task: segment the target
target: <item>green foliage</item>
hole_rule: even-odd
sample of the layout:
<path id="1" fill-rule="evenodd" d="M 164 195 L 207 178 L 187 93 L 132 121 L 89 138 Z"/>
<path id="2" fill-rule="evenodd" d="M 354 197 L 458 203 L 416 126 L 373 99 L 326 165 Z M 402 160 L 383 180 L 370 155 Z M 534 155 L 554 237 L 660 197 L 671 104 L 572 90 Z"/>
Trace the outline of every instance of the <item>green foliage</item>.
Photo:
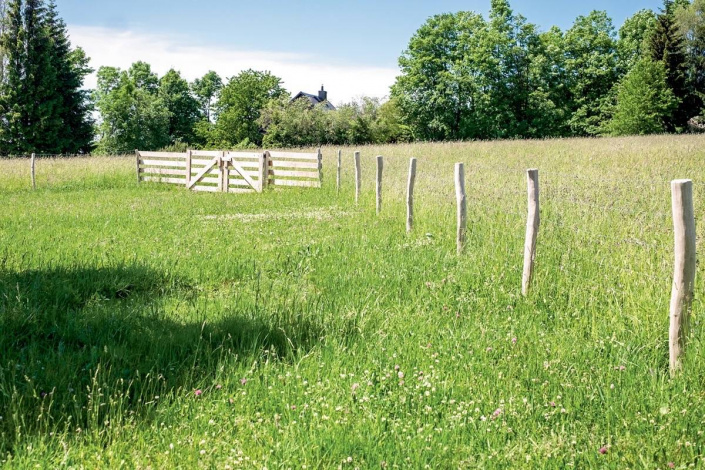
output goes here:
<path id="1" fill-rule="evenodd" d="M 98 143 L 97 152 L 105 154 L 130 152 L 136 149 L 145 150 L 158 150 L 171 142 L 169 131 L 171 114 L 163 98 L 159 93 L 158 78 L 151 70 L 150 66 L 143 62 L 137 62 L 126 71 L 110 67 L 101 67 L 98 71 L 98 84 L 95 94 L 96 106 L 101 115 L 101 121 L 98 128 L 100 139 Z"/>
<path id="2" fill-rule="evenodd" d="M 262 142 L 263 133 L 258 121 L 262 110 L 269 101 L 279 99 L 289 95 L 281 85 L 281 79 L 267 72 L 256 71 L 249 69 L 231 78 L 221 91 L 216 107 L 217 113 L 217 120 L 209 143 L 226 148 L 235 146 L 245 141 L 259 146 Z"/>
<path id="3" fill-rule="evenodd" d="M 204 116 L 207 121 L 211 121 L 213 107 L 223 86 L 222 80 L 218 74 L 214 71 L 210 71 L 201 78 L 195 80 L 191 85 L 191 89 L 199 103 L 202 116 Z"/>
<path id="4" fill-rule="evenodd" d="M 600 125 L 604 118 L 602 110 L 609 92 L 617 81 L 617 57 L 614 28 L 611 20 L 604 11 L 593 11 L 587 16 L 579 16 L 572 27 L 565 33 L 566 75 L 569 97 L 568 108 L 571 114 L 568 122 L 573 133 L 577 135 L 597 135 L 600 130 Z"/>
<path id="5" fill-rule="evenodd" d="M 667 124 L 678 104 L 677 100 L 668 86 L 666 79 L 666 70 L 663 62 L 655 62 L 648 58 L 642 58 L 634 65 L 630 71 L 621 81 L 617 87 L 617 96 L 612 118 L 603 126 L 603 132 L 612 135 L 630 135 L 660 133 L 667 132 Z"/>
<path id="6" fill-rule="evenodd" d="M 190 143 L 195 141 L 196 137 L 194 132 L 195 124 L 201 117 L 198 101 L 192 95 L 187 81 L 182 78 L 179 72 L 171 68 L 159 81 L 159 96 L 163 101 L 170 115 L 169 120 L 169 128 L 168 132 L 171 143 L 177 142 Z"/>
<path id="7" fill-rule="evenodd" d="M 646 9 L 642 9 L 635 13 L 632 17 L 628 18 L 619 30 L 619 38 L 617 42 L 617 49 L 620 67 L 621 71 L 625 73 L 631 69 L 633 65 L 641 59 L 648 50 L 651 37 L 655 30 L 657 25 L 656 15 L 652 10 Z"/>
<path id="8" fill-rule="evenodd" d="M 4 118 L 0 120 L 0 153 L 76 153 L 89 150 L 92 138 L 92 128 L 89 116 L 90 108 L 85 91 L 81 90 L 83 79 L 91 71 L 84 53 L 81 49 L 72 50 L 69 42 L 65 24 L 58 16 L 54 2 L 47 4 L 41 0 L 12 0 L 7 6 L 6 16 L 3 20 L 3 32 L 0 38 L 0 46 L 2 50 L 3 72 L 0 82 L 0 111 Z"/>
<path id="9" fill-rule="evenodd" d="M 702 109 L 705 102 L 705 0 L 693 0 L 692 4 L 677 8 L 675 12 L 676 22 L 681 35 L 685 38 L 685 43 L 687 58 L 687 79 L 692 93 L 691 97 L 693 109 L 701 109 L 702 116 L 705 116 L 705 109 Z"/>
<path id="10" fill-rule="evenodd" d="M 687 82 L 687 60 L 685 46 L 685 39 L 679 30 L 674 15 L 675 6 L 672 0 L 664 0 L 664 10 L 658 15 L 656 28 L 652 34 L 649 53 L 651 58 L 664 64 L 666 71 L 667 83 L 680 104 L 666 124 L 669 132 L 686 130 L 688 120 L 699 112 L 692 95 Z"/>

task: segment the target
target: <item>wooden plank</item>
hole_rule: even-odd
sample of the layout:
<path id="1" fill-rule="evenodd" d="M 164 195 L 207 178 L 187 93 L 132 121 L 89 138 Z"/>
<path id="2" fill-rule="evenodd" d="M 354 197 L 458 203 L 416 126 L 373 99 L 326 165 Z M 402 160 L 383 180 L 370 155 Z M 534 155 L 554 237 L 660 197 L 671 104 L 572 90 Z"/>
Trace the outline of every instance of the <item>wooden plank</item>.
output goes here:
<path id="1" fill-rule="evenodd" d="M 153 177 L 144 176 L 143 178 L 142 176 L 142 181 L 152 182 L 169 183 L 177 184 L 182 185 L 184 184 L 184 179 L 178 178 Z"/>
<path id="2" fill-rule="evenodd" d="M 522 294 L 527 297 L 533 273 L 536 254 L 536 244 L 540 221 L 539 204 L 539 174 L 537 169 L 529 169 L 527 173 L 528 209 L 524 255 L 524 261 L 522 283 Z"/>
<path id="3" fill-rule="evenodd" d="M 241 178 L 236 178 L 231 176 L 229 179 L 229 183 L 232 185 L 243 186 L 250 186 L 248 182 Z"/>
<path id="4" fill-rule="evenodd" d="M 143 158 L 173 158 L 184 159 L 188 156 L 186 153 L 166 152 L 146 152 L 140 151 L 140 156 Z"/>
<path id="5" fill-rule="evenodd" d="M 318 162 L 318 179 L 322 184 L 323 175 L 323 173 L 322 168 L 323 170 L 322 161 L 323 158 L 322 153 L 320 147 L 317 152 Z"/>
<path id="6" fill-rule="evenodd" d="M 287 152 L 283 152 L 269 151 L 270 155 L 274 160 L 281 159 L 306 160 L 311 160 L 318 161 L 318 153 L 301 153 Z"/>
<path id="7" fill-rule="evenodd" d="M 318 180 L 319 178 L 319 172 L 311 172 L 292 170 L 272 170 L 272 174 L 276 177 L 293 177 L 308 178 L 312 178 Z"/>
<path id="8" fill-rule="evenodd" d="M 186 168 L 186 161 L 182 162 L 163 160 L 164 161 L 156 160 L 144 160 L 140 159 L 139 161 L 141 165 L 146 166 L 169 167 Z"/>
<path id="9" fill-rule="evenodd" d="M 211 184 L 218 185 L 221 177 L 218 173 L 217 176 L 211 177 L 205 177 L 200 180 L 200 183 L 207 184 Z"/>
<path id="10" fill-rule="evenodd" d="M 225 156 L 227 158 L 241 160 L 254 160 L 259 161 L 261 153 L 241 152 L 226 152 Z"/>
<path id="11" fill-rule="evenodd" d="M 276 168 L 293 168 L 312 169 L 319 170 L 319 165 L 317 161 L 313 162 L 304 162 L 286 161 L 278 160 L 274 159 L 272 166 Z"/>
<path id="12" fill-rule="evenodd" d="M 274 186 L 280 186 L 303 187 L 311 187 L 320 188 L 322 184 L 318 181 L 312 181 L 292 180 L 288 180 L 274 179 Z"/>
<path id="13" fill-rule="evenodd" d="M 215 157 L 211 162 L 211 165 L 203 168 L 191 181 L 188 186 L 189 189 L 196 185 L 213 167 L 219 163 L 219 157 Z"/>
<path id="14" fill-rule="evenodd" d="M 696 270 L 696 232 L 693 201 L 693 189 L 692 180 L 675 180 L 671 182 L 675 256 L 674 273 L 670 306 L 669 343 L 669 360 L 671 376 L 677 374 L 682 368 L 682 355 L 685 349 L 690 327 L 690 318 L 694 292 L 694 286 Z"/>
<path id="15" fill-rule="evenodd" d="M 220 154 L 218 158 L 218 172 L 219 170 L 218 179 L 218 188 L 221 192 L 225 190 L 224 185 L 225 183 L 223 179 L 224 167 L 227 163 L 223 162 L 223 157 L 225 152 L 220 152 Z"/>
<path id="16" fill-rule="evenodd" d="M 221 152 L 219 151 L 211 151 L 197 150 L 193 150 L 192 155 L 192 156 L 197 157 L 208 157 L 212 158 L 220 156 Z"/>
<path id="17" fill-rule="evenodd" d="M 259 193 L 263 192 L 266 187 L 267 187 L 269 178 L 268 177 L 268 165 L 269 153 L 265 151 L 260 155 L 258 171 Z"/>
<path id="18" fill-rule="evenodd" d="M 182 176 L 186 176 L 186 170 L 173 169 L 153 168 L 147 168 L 141 167 L 139 170 L 140 173 L 148 175 L 151 174 L 169 175 Z"/>

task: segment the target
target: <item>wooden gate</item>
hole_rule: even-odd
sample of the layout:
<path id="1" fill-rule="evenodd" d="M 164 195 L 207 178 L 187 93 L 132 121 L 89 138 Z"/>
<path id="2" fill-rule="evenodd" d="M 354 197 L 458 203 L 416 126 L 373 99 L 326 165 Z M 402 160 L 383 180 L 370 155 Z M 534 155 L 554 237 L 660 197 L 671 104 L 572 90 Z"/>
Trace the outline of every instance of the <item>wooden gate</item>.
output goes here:
<path id="1" fill-rule="evenodd" d="M 262 192 L 267 186 L 280 186 L 321 187 L 322 175 L 322 155 L 319 149 L 316 153 L 257 152 L 202 151 L 190 150 L 184 153 L 154 152 L 144 152 L 136 150 L 136 158 L 138 182 L 149 181 L 183 185 L 189 190 L 200 191 L 236 193 L 241 192 Z"/>

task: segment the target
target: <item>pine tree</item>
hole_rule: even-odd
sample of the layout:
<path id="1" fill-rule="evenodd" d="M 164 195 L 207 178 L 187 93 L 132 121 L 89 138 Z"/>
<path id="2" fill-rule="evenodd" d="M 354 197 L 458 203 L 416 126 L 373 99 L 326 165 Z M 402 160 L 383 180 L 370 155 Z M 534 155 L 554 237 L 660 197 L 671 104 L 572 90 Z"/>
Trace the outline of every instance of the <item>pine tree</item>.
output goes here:
<path id="1" fill-rule="evenodd" d="M 22 71 L 26 58 L 26 53 L 23 45 L 23 27 L 22 4 L 21 0 L 12 0 L 7 7 L 6 20 L 6 26 L 0 42 L 6 58 L 5 78 L 0 84 L 0 154 L 12 154 L 23 153 L 27 147 L 21 128 L 22 114 L 22 98 L 24 94 L 24 84 Z"/>
<path id="2" fill-rule="evenodd" d="M 675 6 L 673 0 L 665 0 L 663 9 L 658 16 L 655 30 L 651 37 L 650 52 L 652 60 L 662 62 L 666 70 L 666 81 L 674 96 L 679 100 L 680 104 L 666 124 L 667 130 L 671 132 L 684 130 L 687 125 L 689 118 L 698 113 L 692 109 L 692 98 L 689 91 L 686 78 L 687 68 L 684 39 L 680 33 L 674 17 Z"/>
<path id="3" fill-rule="evenodd" d="M 81 48 L 71 49 L 66 26 L 64 22 L 58 15 L 55 2 L 52 0 L 49 4 L 46 23 L 53 44 L 52 65 L 57 75 L 57 92 L 60 96 L 60 107 L 58 114 L 62 124 L 61 132 L 56 141 L 55 152 L 60 153 L 82 153 L 90 151 L 93 134 L 93 124 L 90 118 L 89 92 L 81 89 L 84 77 L 93 71 L 88 65 L 89 60 Z"/>

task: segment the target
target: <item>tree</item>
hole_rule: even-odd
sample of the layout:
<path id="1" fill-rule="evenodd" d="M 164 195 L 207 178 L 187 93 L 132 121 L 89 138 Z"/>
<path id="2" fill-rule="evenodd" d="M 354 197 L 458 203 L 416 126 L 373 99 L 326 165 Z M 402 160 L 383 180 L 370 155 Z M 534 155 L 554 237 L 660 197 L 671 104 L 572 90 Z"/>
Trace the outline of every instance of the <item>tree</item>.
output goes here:
<path id="1" fill-rule="evenodd" d="M 170 144 L 169 127 L 171 115 L 164 101 L 158 94 L 158 79 L 149 65 L 143 62 L 136 62 L 127 72 L 111 67 L 101 67 L 98 71 L 98 83 L 95 92 L 96 106 L 100 113 L 99 136 L 98 149 L 99 153 L 120 153 L 131 152 L 135 149 L 148 150 L 156 150 Z"/>
<path id="2" fill-rule="evenodd" d="M 676 23 L 682 36 L 685 40 L 685 44 L 687 71 L 687 81 L 691 89 L 691 95 L 694 100 L 693 108 L 705 114 L 702 108 L 705 103 L 705 0 L 693 0 L 692 5 L 681 6 L 675 10 Z"/>
<path id="3" fill-rule="evenodd" d="M 2 37 L 5 31 L 7 4 L 7 0 L 0 0 L 0 37 Z M 4 76 L 6 55 L 1 41 L 0 44 L 0 83 L 2 83 Z"/>
<path id="4" fill-rule="evenodd" d="M 191 86 L 192 91 L 199 103 L 202 115 L 207 121 L 211 121 L 213 104 L 217 101 L 217 98 L 223 86 L 222 80 L 217 73 L 213 71 L 209 71 L 202 78 L 194 80 Z"/>
<path id="5" fill-rule="evenodd" d="M 665 65 L 667 84 L 679 102 L 679 106 L 667 123 L 669 132 L 685 130 L 689 119 L 697 114 L 699 110 L 696 104 L 697 102 L 689 89 L 687 82 L 687 67 L 684 38 L 678 29 L 675 19 L 675 3 L 670 0 L 665 0 L 663 9 L 657 17 L 657 22 L 650 45 L 650 55 L 652 60 L 661 62 Z"/>
<path id="6" fill-rule="evenodd" d="M 194 131 L 194 127 L 200 117 L 199 103 L 192 95 L 189 88 L 188 82 L 182 78 L 179 72 L 171 68 L 159 81 L 159 95 L 170 114 L 168 134 L 172 144 L 177 142 L 188 143 L 194 142 L 195 136 Z"/>
<path id="7" fill-rule="evenodd" d="M 440 140 L 488 137 L 491 133 L 492 125 L 484 111 L 488 101 L 482 90 L 483 78 L 477 71 L 492 64 L 486 53 L 487 24 L 481 15 L 471 12 L 460 12 L 453 14 L 442 14 L 431 17 L 413 35 L 407 48 L 399 59 L 401 73 L 392 88 L 392 95 L 401 110 L 404 120 L 417 140 Z"/>
<path id="8" fill-rule="evenodd" d="M 281 79 L 267 72 L 255 71 L 250 69 L 242 72 L 230 79 L 228 83 L 222 90 L 216 106 L 217 114 L 217 120 L 213 132 L 214 144 L 225 147 L 250 144 L 257 145 L 262 144 L 263 133 L 258 121 L 261 111 L 267 104 L 271 100 L 288 96 L 287 92 L 281 85 Z"/>
<path id="9" fill-rule="evenodd" d="M 91 108 L 89 91 L 82 89 L 84 78 L 94 71 L 89 65 L 89 59 L 80 47 L 72 50 L 65 23 L 58 15 L 55 2 L 51 1 L 48 8 L 47 25 L 53 45 L 52 64 L 57 74 L 56 78 L 57 84 L 56 91 L 60 96 L 58 115 L 61 121 L 61 131 L 57 138 L 54 148 L 57 153 L 86 153 L 90 151 L 94 135 L 93 122 L 90 116 Z"/>
<path id="10" fill-rule="evenodd" d="M 619 37 L 617 41 L 617 51 L 619 60 L 620 72 L 627 73 L 632 67 L 637 62 L 642 58 L 648 49 L 649 42 L 656 27 L 657 21 L 656 15 L 651 9 L 642 9 L 626 20 L 622 27 L 619 30 Z"/>
<path id="11" fill-rule="evenodd" d="M 597 135 L 600 131 L 600 124 L 604 118 L 603 109 L 610 91 L 618 79 L 616 46 L 614 28 L 611 20 L 604 11 L 593 11 L 587 16 L 579 16 L 565 35 L 566 71 L 566 81 L 569 92 L 568 108 L 571 114 L 568 122 L 574 135 Z"/>
<path id="12" fill-rule="evenodd" d="M 657 62 L 646 57 L 639 60 L 617 86 L 617 96 L 612 118 L 603 127 L 603 133 L 614 135 L 628 135 L 661 133 L 666 132 L 671 115 L 677 106 L 677 100 L 667 83 L 665 66 L 661 61 Z"/>

